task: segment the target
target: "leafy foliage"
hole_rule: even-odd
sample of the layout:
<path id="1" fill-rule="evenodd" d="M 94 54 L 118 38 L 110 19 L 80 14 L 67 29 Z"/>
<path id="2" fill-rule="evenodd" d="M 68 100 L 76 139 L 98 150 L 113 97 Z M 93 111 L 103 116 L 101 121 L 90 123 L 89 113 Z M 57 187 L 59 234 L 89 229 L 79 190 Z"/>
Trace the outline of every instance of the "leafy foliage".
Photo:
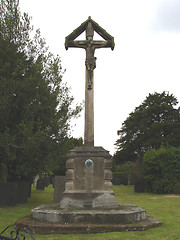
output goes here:
<path id="1" fill-rule="evenodd" d="M 114 157 L 115 163 L 126 161 L 141 161 L 144 153 L 149 149 L 155 148 L 156 150 L 162 146 L 173 146 L 175 147 L 180 146 L 180 114 L 179 109 L 174 108 L 178 103 L 177 99 L 173 95 L 166 92 L 164 92 L 160 94 L 158 93 L 150 94 L 140 106 L 135 109 L 124 122 L 121 129 L 118 132 L 119 139 L 116 142 L 118 149 Z"/>
<path id="2" fill-rule="evenodd" d="M 172 148 L 174 147 L 169 148 L 161 147 L 161 148 L 157 150 L 153 149 L 147 151 L 144 156 L 143 161 L 144 177 L 147 187 L 148 190 L 154 193 L 180 193 L 180 188 L 179 184 L 180 180 L 180 148 Z"/>
<path id="3" fill-rule="evenodd" d="M 62 175 L 64 176 L 66 171 L 65 166 L 66 161 L 67 159 L 67 155 L 71 149 L 76 148 L 74 147 L 80 146 L 84 143 L 83 142 L 82 138 L 77 139 L 72 137 L 66 137 L 61 145 L 61 147 L 60 148 L 56 148 L 56 155 L 60 157 L 54 159 L 51 163 L 52 164 L 51 169 L 54 175 Z"/>
<path id="4" fill-rule="evenodd" d="M 77 117 L 82 107 L 77 105 L 72 109 L 73 98 L 70 94 L 69 89 L 62 79 L 63 74 L 60 57 L 56 56 L 49 52 L 44 39 L 41 39 L 40 30 L 36 31 L 33 39 L 31 39 L 33 27 L 31 26 L 29 16 L 26 14 L 21 15 L 18 0 L 1 0 L 0 11 L 1 11 L 0 20 L 0 121 L 0 172 L 4 179 L 12 180 L 17 179 L 27 179 L 31 178 L 36 174 L 47 170 L 53 160 L 61 158 L 56 153 L 64 146 L 64 142 L 67 141 L 68 133 L 70 126 L 70 121 L 72 117 Z"/>

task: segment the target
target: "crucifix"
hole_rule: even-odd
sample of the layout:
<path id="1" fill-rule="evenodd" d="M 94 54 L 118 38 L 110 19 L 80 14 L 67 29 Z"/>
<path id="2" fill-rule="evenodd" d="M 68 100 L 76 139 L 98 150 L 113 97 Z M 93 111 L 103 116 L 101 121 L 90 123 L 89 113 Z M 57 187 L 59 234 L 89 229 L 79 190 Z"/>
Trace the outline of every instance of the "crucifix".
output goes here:
<path id="1" fill-rule="evenodd" d="M 108 151 L 101 147 L 95 147 L 94 144 L 94 70 L 96 66 L 95 50 L 99 48 L 109 48 L 114 49 L 114 38 L 89 17 L 89 18 L 70 34 L 66 37 L 65 46 L 66 50 L 70 47 L 77 48 L 81 48 L 85 50 L 86 54 L 85 64 L 86 74 L 85 78 L 86 82 L 85 87 L 85 122 L 84 145 L 72 149 L 67 156 L 66 165 L 66 181 L 62 199 L 60 202 L 60 208 L 70 208 L 75 207 L 78 209 L 97 209 L 95 208 L 111 209 L 118 208 L 118 204 L 115 199 L 112 187 L 111 178 L 112 180 L 111 163 L 111 156 Z M 78 40 L 76 39 L 82 32 L 86 33 L 86 40 Z M 94 32 L 100 35 L 103 39 L 101 40 L 93 40 Z"/>
<path id="2" fill-rule="evenodd" d="M 95 49 L 102 48 L 107 48 L 111 47 L 112 51 L 114 48 L 114 38 L 109 34 L 94 21 L 90 17 L 70 34 L 66 38 L 65 46 L 66 50 L 70 47 L 81 48 L 85 49 L 86 53 L 86 58 L 85 62 L 86 70 L 85 99 L 85 122 L 84 141 L 85 145 L 92 146 L 94 146 L 94 70 L 96 67 L 96 57 L 94 56 L 95 50 Z M 80 34 L 85 31 L 86 33 L 86 40 L 75 40 Z M 94 31 L 95 31 L 105 40 L 93 40 L 94 35 Z"/>

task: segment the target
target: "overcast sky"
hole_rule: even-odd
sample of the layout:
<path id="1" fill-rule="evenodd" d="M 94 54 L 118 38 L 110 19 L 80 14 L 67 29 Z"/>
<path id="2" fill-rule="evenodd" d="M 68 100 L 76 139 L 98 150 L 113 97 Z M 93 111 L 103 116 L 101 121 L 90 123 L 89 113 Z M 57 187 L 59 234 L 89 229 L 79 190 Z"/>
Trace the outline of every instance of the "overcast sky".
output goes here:
<path id="1" fill-rule="evenodd" d="M 71 92 L 77 103 L 84 101 L 85 87 L 85 51 L 82 49 L 69 48 L 67 52 L 64 47 L 65 37 L 68 35 L 90 16 L 95 21 L 111 35 L 115 38 L 115 48 L 113 52 L 111 49 L 96 49 L 95 56 L 97 57 L 96 68 L 94 71 L 95 101 L 95 146 L 102 146 L 112 154 L 116 151 L 114 144 L 118 138 L 117 132 L 131 112 L 145 100 L 149 93 L 168 91 L 176 96 L 180 102 L 180 0 L 93 0 L 89 1 L 81 0 L 20 0 L 20 7 L 22 12 L 27 12 L 32 18 L 32 23 L 35 28 L 40 28 L 42 35 L 46 40 L 51 52 L 60 55 L 62 62 L 62 67 L 67 70 L 63 78 L 71 88 Z M 84 112 L 82 112 L 81 117 L 73 123 L 77 125 L 73 127 L 72 136 L 77 137 L 84 137 Z M 94 39 L 99 37 L 95 35 Z"/>

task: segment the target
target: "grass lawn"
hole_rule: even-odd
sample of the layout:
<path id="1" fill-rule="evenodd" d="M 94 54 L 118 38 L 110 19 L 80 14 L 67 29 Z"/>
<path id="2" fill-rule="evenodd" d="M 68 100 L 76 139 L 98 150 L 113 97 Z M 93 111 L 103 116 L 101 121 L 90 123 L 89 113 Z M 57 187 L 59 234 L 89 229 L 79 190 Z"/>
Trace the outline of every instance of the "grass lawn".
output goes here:
<path id="1" fill-rule="evenodd" d="M 141 239 L 146 240 L 167 240 L 180 240 L 180 195 L 172 195 L 141 193 L 134 193 L 133 186 L 113 186 L 116 198 L 119 203 L 134 204 L 145 209 L 150 216 L 156 218 L 162 222 L 162 226 L 155 228 L 142 232 L 115 232 L 111 233 L 91 234 L 70 234 L 66 235 L 61 234 L 57 235 L 33 235 L 36 240 L 45 240 L 43 239 L 53 240 L 57 239 L 62 240 L 84 240 L 88 239 L 101 240 L 116 240 L 114 239 L 123 240 L 137 240 Z M 17 219 L 29 214 L 31 209 L 45 203 L 50 203 L 53 199 L 53 190 L 52 186 L 50 186 L 44 190 L 46 191 L 38 191 L 33 188 L 31 197 L 26 204 L 20 204 L 15 207 L 0 208 L 0 232 L 5 229 L 9 225 L 15 223 Z"/>

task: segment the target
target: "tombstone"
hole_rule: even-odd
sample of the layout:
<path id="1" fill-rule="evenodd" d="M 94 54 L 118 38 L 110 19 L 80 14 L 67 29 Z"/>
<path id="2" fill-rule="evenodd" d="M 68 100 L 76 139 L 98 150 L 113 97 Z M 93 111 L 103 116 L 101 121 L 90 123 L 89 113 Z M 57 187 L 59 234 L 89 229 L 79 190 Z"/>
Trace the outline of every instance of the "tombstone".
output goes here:
<path id="1" fill-rule="evenodd" d="M 34 183 L 34 188 L 38 187 L 37 186 L 37 182 L 39 179 L 39 175 L 36 175 L 34 179 L 33 185 Z"/>
<path id="2" fill-rule="evenodd" d="M 1 207 L 2 205 L 6 206 L 4 205 L 11 206 L 15 206 L 17 202 L 17 183 L 15 182 L 1 182 L 0 185 L 0 203 Z"/>
<path id="3" fill-rule="evenodd" d="M 112 181 L 113 185 L 120 185 L 121 183 L 121 182 L 120 178 L 116 177 L 113 177 Z"/>
<path id="4" fill-rule="evenodd" d="M 140 193 L 144 193 L 145 189 L 145 187 L 144 180 L 142 179 L 136 179 L 134 185 L 134 192 Z"/>
<path id="5" fill-rule="evenodd" d="M 65 189 L 65 176 L 55 176 L 53 181 L 54 183 L 54 203 L 56 203 L 60 202 L 61 198 L 62 200 L 63 193 Z"/>
<path id="6" fill-rule="evenodd" d="M 44 183 L 44 182 L 42 178 L 41 178 L 37 180 L 37 183 L 36 190 L 44 190 L 44 186 L 45 188 Z"/>
<path id="7" fill-rule="evenodd" d="M 16 182 L 1 182 L 0 185 L 0 205 L 14 206 L 17 204 L 21 203 L 25 203 L 27 202 L 27 198 L 30 197 L 30 192 L 31 186 L 30 182 L 22 181 L 18 181 Z"/>
<path id="8" fill-rule="evenodd" d="M 30 193 L 30 182 L 24 181 L 18 181 L 17 184 L 17 203 L 26 203 Z"/>
<path id="9" fill-rule="evenodd" d="M 66 162 L 66 179 L 65 190 L 63 194 L 63 198 L 60 203 L 60 208 L 71 208 L 73 207 L 81 209 L 107 208 L 113 209 L 118 208 L 118 204 L 115 199 L 112 187 L 111 178 L 112 180 L 111 165 L 111 156 L 108 151 L 100 147 L 95 147 L 94 144 L 94 70 L 96 67 L 96 58 L 94 55 L 96 49 L 103 48 L 111 48 L 113 51 L 114 45 L 114 38 L 89 17 L 88 19 L 69 35 L 66 37 L 65 48 L 67 49 L 70 47 L 81 48 L 85 50 L 86 54 L 85 65 L 86 69 L 85 99 L 85 122 L 84 145 L 71 150 L 68 155 L 68 159 Z M 86 33 L 86 40 L 74 40 L 85 31 Z M 93 40 L 94 31 L 98 33 L 104 40 Z"/>
<path id="10" fill-rule="evenodd" d="M 43 176 L 44 186 L 47 187 L 48 187 L 51 181 L 50 180 L 50 176 L 46 175 Z"/>

